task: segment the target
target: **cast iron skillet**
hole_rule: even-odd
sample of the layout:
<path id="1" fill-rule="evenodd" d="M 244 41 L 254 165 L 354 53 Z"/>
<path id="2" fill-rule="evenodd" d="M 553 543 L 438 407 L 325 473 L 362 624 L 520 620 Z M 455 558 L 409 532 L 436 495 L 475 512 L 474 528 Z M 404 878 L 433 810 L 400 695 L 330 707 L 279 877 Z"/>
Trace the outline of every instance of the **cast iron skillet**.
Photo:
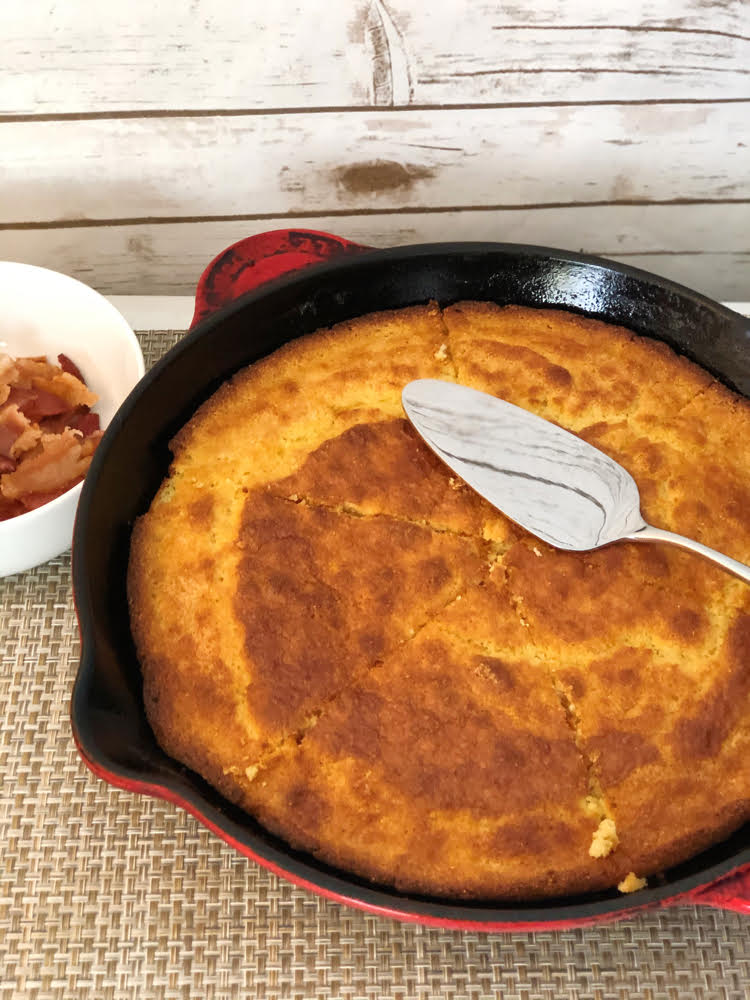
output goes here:
<path id="1" fill-rule="evenodd" d="M 374 251 L 326 234 L 285 231 L 246 239 L 223 253 L 209 266 L 199 284 L 194 327 L 143 379 L 121 407 L 102 440 L 84 484 L 74 533 L 73 582 L 82 640 L 82 657 L 72 699 L 72 730 L 84 762 L 99 776 L 118 787 L 163 798 L 182 806 L 240 852 L 295 883 L 320 894 L 375 913 L 435 926 L 481 930 L 552 929 L 617 919 L 644 907 L 686 901 L 750 912 L 750 832 L 750 824 L 724 842 L 672 870 L 633 897 L 611 892 L 526 905 L 434 900 L 374 886 L 292 850 L 158 747 L 144 715 L 139 668 L 129 628 L 125 584 L 130 531 L 135 518 L 146 510 L 170 463 L 169 440 L 205 399 L 232 373 L 300 335 L 372 311 L 435 300 L 444 305 L 464 298 L 537 306 L 559 306 L 622 325 L 665 341 L 741 392 L 750 396 L 750 326 L 745 318 L 671 281 L 600 259 L 538 247 L 473 243 L 425 245 Z"/>

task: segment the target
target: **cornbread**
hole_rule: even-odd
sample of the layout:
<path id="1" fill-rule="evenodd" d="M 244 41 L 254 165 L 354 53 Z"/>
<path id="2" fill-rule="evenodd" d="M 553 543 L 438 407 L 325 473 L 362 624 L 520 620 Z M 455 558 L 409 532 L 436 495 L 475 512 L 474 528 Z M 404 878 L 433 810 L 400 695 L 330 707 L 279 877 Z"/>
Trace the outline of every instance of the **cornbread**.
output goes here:
<path id="1" fill-rule="evenodd" d="M 375 883 L 438 897 L 525 900 L 613 888 L 634 892 L 651 876 L 723 838 L 750 818 L 750 588 L 691 553 L 657 544 L 621 543 L 589 553 L 557 552 L 506 519 L 452 475 L 416 436 L 401 411 L 400 390 L 415 377 L 458 381 L 519 404 L 577 433 L 622 463 L 639 483 L 644 518 L 750 562 L 750 405 L 662 344 L 568 312 L 468 302 L 441 309 L 434 304 L 371 315 L 299 339 L 229 380 L 176 436 L 170 473 L 133 531 L 128 583 L 131 623 L 142 668 L 146 710 L 160 745 L 293 846 Z"/>

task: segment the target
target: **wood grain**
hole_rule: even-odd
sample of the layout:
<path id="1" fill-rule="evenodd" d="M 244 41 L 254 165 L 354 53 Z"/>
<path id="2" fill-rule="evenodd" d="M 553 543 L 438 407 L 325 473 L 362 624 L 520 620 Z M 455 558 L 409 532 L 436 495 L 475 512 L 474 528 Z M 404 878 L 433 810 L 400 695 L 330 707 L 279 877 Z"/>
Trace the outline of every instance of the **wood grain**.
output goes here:
<path id="1" fill-rule="evenodd" d="M 750 145 L 743 144 L 750 104 L 710 105 L 543 108 L 407 111 L 385 115 L 367 112 L 333 112 L 317 115 L 265 116 L 12 123 L 1 126 L 5 169 L 0 224 L 49 223 L 69 224 L 72 220 L 128 220 L 315 213 L 500 206 L 505 207 L 607 203 L 750 200 Z"/>
<path id="2" fill-rule="evenodd" d="M 88 4 L 31 2 L 0 5 L 3 69 L 0 79 L 0 114 L 17 115 L 147 112 L 175 109 L 234 110 L 526 102 L 530 103 L 684 99 L 723 100 L 750 96 L 750 30 L 745 0 L 632 0 L 611 0 L 606 5 L 589 0 L 500 3 L 481 0 L 441 4 L 411 3 L 406 0 L 334 0 L 322 5 L 283 0 L 263 5 L 210 0 L 161 4 L 146 0 L 97 5 L 95 18 Z"/>
<path id="3" fill-rule="evenodd" d="M 746 212 L 733 205 L 695 205 L 687 211 L 681 206 L 615 206 L 550 209 L 485 210 L 416 214 L 407 212 L 376 216 L 323 216 L 308 218 L 241 219 L 211 222 L 129 225 L 35 231 L 0 231 L 0 258 L 13 259 L 62 270 L 108 293 L 191 294 L 202 271 L 214 256 L 233 243 L 253 233 L 287 227 L 309 228 L 338 233 L 363 244 L 383 246 L 450 240 L 483 240 L 553 246 L 599 254 L 675 279 L 717 299 L 747 299 L 750 250 Z"/>
<path id="4" fill-rule="evenodd" d="M 331 0 L 323 5 L 280 0 L 273 4 L 238 4 L 232 0 L 133 0 L 126 5 L 61 3 L 30 1 L 0 4 L 1 71 L 0 76 L 0 255 L 72 272 L 107 292 L 191 292 L 207 259 L 236 239 L 264 229 L 301 225 L 338 231 L 377 245 L 448 239 L 502 239 L 583 249 L 622 258 L 720 297 L 748 298 L 750 216 L 750 21 L 746 0 L 584 0 L 499 3 L 494 0 L 431 4 L 394 0 Z"/>

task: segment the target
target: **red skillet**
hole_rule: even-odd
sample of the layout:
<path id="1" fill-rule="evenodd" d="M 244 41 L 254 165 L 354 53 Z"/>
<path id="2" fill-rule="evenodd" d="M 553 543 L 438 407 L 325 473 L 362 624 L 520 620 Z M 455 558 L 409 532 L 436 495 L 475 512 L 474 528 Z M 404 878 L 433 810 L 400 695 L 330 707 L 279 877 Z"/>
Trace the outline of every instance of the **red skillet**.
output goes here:
<path id="1" fill-rule="evenodd" d="M 397 308 L 434 298 L 443 303 L 469 298 L 569 308 L 666 340 L 745 394 L 750 393 L 750 352 L 747 320 L 716 303 L 668 281 L 608 261 L 541 248 L 494 244 L 447 244 L 376 251 L 324 233 L 284 231 L 244 239 L 217 256 L 199 281 L 192 331 L 142 380 L 117 414 L 99 448 L 84 485 L 75 529 L 73 582 L 82 640 L 82 656 L 71 705 L 74 738 L 84 761 L 94 773 L 119 788 L 166 799 L 180 805 L 244 855 L 294 883 L 326 897 L 384 916 L 440 927 L 479 930 L 549 930 L 616 920 L 648 908 L 688 902 L 750 913 L 750 825 L 686 864 L 665 873 L 664 880 L 630 897 L 615 892 L 523 905 L 499 905 L 414 897 L 369 884 L 290 849 L 192 773 L 166 756 L 155 742 L 144 713 L 139 670 L 130 634 L 123 586 L 132 520 L 146 509 L 169 465 L 168 440 L 227 376 L 300 334 L 378 309 Z"/>

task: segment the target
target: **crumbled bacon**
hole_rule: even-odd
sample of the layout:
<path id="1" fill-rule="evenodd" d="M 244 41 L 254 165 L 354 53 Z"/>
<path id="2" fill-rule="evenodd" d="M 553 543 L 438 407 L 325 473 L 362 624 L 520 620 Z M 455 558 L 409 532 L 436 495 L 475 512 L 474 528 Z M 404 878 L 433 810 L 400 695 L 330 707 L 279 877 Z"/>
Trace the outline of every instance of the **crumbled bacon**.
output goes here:
<path id="1" fill-rule="evenodd" d="M 58 363 L 61 369 L 65 372 L 75 377 L 78 381 L 84 385 L 86 385 L 85 381 L 77 365 L 68 357 L 64 353 L 60 353 L 57 357 Z"/>
<path id="2" fill-rule="evenodd" d="M 78 412 L 73 415 L 69 424 L 73 429 L 78 430 L 86 437 L 90 437 L 96 435 L 100 430 L 100 424 L 99 415 L 86 410 L 85 412 Z"/>
<path id="3" fill-rule="evenodd" d="M 16 442 L 20 438 L 30 425 L 28 418 L 19 410 L 18 406 L 11 403 L 0 408 L 0 456 L 10 459 Z"/>
<path id="4" fill-rule="evenodd" d="M 43 389 L 35 388 L 25 388 L 11 387 L 7 402 L 15 404 L 18 408 L 29 420 L 37 422 L 45 417 L 57 415 L 64 412 L 70 408 L 66 401 L 59 396 Z"/>
<path id="5" fill-rule="evenodd" d="M 60 434 L 43 434 L 39 445 L 29 453 L 13 472 L 3 475 L 3 492 L 8 499 L 21 499 L 28 494 L 53 492 L 81 477 L 85 473 L 99 438 L 95 435 L 84 439 L 79 432 L 67 428 Z"/>
<path id="6" fill-rule="evenodd" d="M 0 353 L 0 386 L 12 383 L 17 382 L 17 370 L 15 361 L 7 354 Z M 0 395 L 0 402 L 3 400 Z"/>
<path id="7" fill-rule="evenodd" d="M 16 376 L 14 384 L 18 386 L 28 388 L 32 386 L 32 382 L 34 378 L 45 377 L 56 370 L 56 366 L 51 365 L 44 357 L 15 358 Z"/>
<path id="8" fill-rule="evenodd" d="M 83 476 L 80 476 L 69 484 L 60 489 L 50 491 L 46 493 L 40 492 L 36 492 L 24 495 L 18 502 L 24 505 L 25 510 L 35 509 L 42 506 L 66 492 L 83 480 Z"/>
<path id="9" fill-rule="evenodd" d="M 19 501 L 6 500 L 0 492 L 0 521 L 7 520 L 18 515 L 26 512 L 27 508 Z"/>
<path id="10" fill-rule="evenodd" d="M 87 407 L 79 407 L 55 416 L 46 417 L 39 422 L 40 429 L 47 433 L 60 433 L 67 427 L 80 431 L 86 437 L 101 429 L 98 414 L 90 412 Z"/>
<path id="11" fill-rule="evenodd" d="M 33 388 L 38 392 L 44 392 L 58 399 L 62 400 L 66 408 L 72 408 L 83 405 L 92 406 L 97 400 L 97 396 L 71 374 L 61 371 L 50 377 L 37 376 L 32 379 Z"/>
<path id="12" fill-rule="evenodd" d="M 83 479 L 101 435 L 98 415 L 89 411 L 98 398 L 86 386 L 76 365 L 64 353 L 58 356 L 59 365 L 52 364 L 42 357 L 15 359 L 0 353 L 0 522 L 41 506 L 65 492 Z"/>

